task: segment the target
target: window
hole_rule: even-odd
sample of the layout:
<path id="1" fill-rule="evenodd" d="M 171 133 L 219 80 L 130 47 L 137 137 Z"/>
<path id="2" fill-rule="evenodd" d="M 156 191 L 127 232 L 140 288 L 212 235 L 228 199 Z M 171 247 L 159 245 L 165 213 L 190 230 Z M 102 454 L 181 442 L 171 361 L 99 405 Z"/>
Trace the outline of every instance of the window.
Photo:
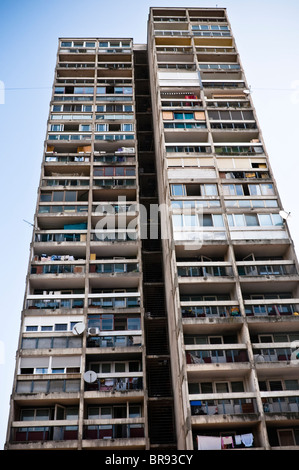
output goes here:
<path id="1" fill-rule="evenodd" d="M 272 225 L 272 221 L 271 216 L 270 214 L 262 214 L 260 215 L 259 216 L 260 225 L 262 226 L 270 226 Z"/>
<path id="2" fill-rule="evenodd" d="M 172 184 L 171 187 L 172 196 L 185 196 L 186 194 L 186 190 L 185 185 L 181 184 Z"/>
<path id="3" fill-rule="evenodd" d="M 79 129 L 81 131 L 90 131 L 91 129 L 91 125 L 80 124 Z"/>
<path id="4" fill-rule="evenodd" d="M 208 214 L 204 214 L 202 217 L 202 225 L 205 226 L 213 226 L 213 223 L 212 216 Z"/>
<path id="5" fill-rule="evenodd" d="M 246 226 L 255 226 L 259 225 L 258 223 L 258 219 L 256 215 L 255 214 L 251 214 L 249 215 L 245 215 L 245 220 Z"/>
<path id="6" fill-rule="evenodd" d="M 133 124 L 123 124 L 122 127 L 122 131 L 133 131 Z"/>
<path id="7" fill-rule="evenodd" d="M 127 323 L 127 329 L 130 330 L 140 330 L 141 328 L 140 318 L 128 318 Z"/>
<path id="8" fill-rule="evenodd" d="M 214 184 L 206 184 L 201 186 L 202 191 L 202 195 L 209 196 L 217 196 L 217 186 Z"/>
<path id="9" fill-rule="evenodd" d="M 55 331 L 67 331 L 67 324 L 55 324 Z"/>
<path id="10" fill-rule="evenodd" d="M 257 214 L 259 215 L 253 214 L 228 214 L 228 222 L 230 226 L 283 226 L 283 220 L 279 214 Z"/>
<path id="11" fill-rule="evenodd" d="M 237 185 L 232 184 L 228 185 L 223 185 L 223 191 L 224 195 L 237 195 L 242 196 L 243 194 L 243 190 L 242 185 Z"/>
<path id="12" fill-rule="evenodd" d="M 93 87 L 74 87 L 74 94 L 93 94 Z"/>
<path id="13" fill-rule="evenodd" d="M 38 326 L 27 326 L 26 329 L 27 332 L 36 331 L 38 331 Z"/>
<path id="14" fill-rule="evenodd" d="M 184 215 L 184 226 L 191 227 L 199 226 L 198 225 L 198 219 L 197 215 Z"/>

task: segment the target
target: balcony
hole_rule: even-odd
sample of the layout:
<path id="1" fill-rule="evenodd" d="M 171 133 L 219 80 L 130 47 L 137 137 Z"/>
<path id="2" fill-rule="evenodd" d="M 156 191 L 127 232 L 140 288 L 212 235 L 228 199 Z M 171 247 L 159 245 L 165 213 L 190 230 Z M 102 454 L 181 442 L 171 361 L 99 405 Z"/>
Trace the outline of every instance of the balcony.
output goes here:
<path id="1" fill-rule="evenodd" d="M 38 208 L 38 216 L 39 218 L 45 215 L 46 214 L 50 216 L 54 214 L 57 216 L 57 214 L 61 215 L 61 214 L 73 216 L 77 215 L 81 215 L 83 213 L 87 213 L 88 211 L 88 206 L 86 205 L 48 205 L 41 204 Z"/>
<path id="2" fill-rule="evenodd" d="M 86 243 L 86 231 L 80 231 L 76 232 L 66 231 L 62 232 L 58 230 L 51 232 L 45 232 L 39 231 L 35 236 L 35 243 L 69 243 L 82 242 Z"/>
<path id="3" fill-rule="evenodd" d="M 137 292 L 129 292 L 117 293 L 109 292 L 107 293 L 95 293 L 89 294 L 89 308 L 104 309 L 131 309 L 140 308 L 140 294 Z"/>
<path id="4" fill-rule="evenodd" d="M 120 229 L 110 230 L 109 229 L 105 230 L 100 230 L 100 229 L 91 233 L 91 242 L 111 243 L 136 242 L 138 238 L 138 234 L 136 230 L 130 229 L 124 230 Z"/>
<path id="5" fill-rule="evenodd" d="M 36 379 L 20 379 L 21 376 L 18 376 L 16 387 L 16 394 L 28 399 L 28 394 L 31 401 L 32 395 L 41 394 L 52 394 L 59 393 L 57 394 L 66 393 L 67 398 L 79 399 L 80 383 L 80 378 L 71 378 L 65 379 L 48 377 L 43 379 L 39 374 Z M 18 396 L 17 399 L 21 399 Z"/>
<path id="6" fill-rule="evenodd" d="M 27 295 L 27 309 L 44 309 L 48 310 L 67 309 L 82 309 L 84 305 L 84 294 L 72 294 L 71 296 L 65 295 L 61 295 L 53 293 L 53 295 Z"/>
<path id="7" fill-rule="evenodd" d="M 138 289 L 138 287 L 140 280 L 139 264 L 136 262 L 126 262 L 125 257 L 117 263 L 109 262 L 103 259 L 101 263 L 91 261 L 89 267 L 89 283 L 92 288 L 100 287 L 105 289 L 121 288 L 129 288 Z"/>
<path id="8" fill-rule="evenodd" d="M 90 155 L 87 154 L 83 155 L 79 155 L 76 153 L 62 153 L 62 152 L 58 154 L 47 151 L 49 153 L 46 153 L 45 158 L 45 163 L 48 164 L 52 164 L 54 167 L 55 163 L 75 163 L 75 165 L 80 164 L 81 167 L 85 163 L 89 163 L 90 161 Z"/>
<path id="9" fill-rule="evenodd" d="M 57 264 L 57 262 L 49 264 L 45 264 L 43 261 L 42 264 L 31 264 L 31 279 L 34 275 L 34 277 L 42 275 L 49 275 L 47 276 L 56 275 L 54 276 L 61 275 L 67 275 L 71 274 L 76 275 L 81 275 L 85 273 L 85 265 L 75 264 L 61 264 Z"/>
<path id="10" fill-rule="evenodd" d="M 256 155 L 264 155 L 264 150 L 262 144 L 258 143 L 250 143 L 244 144 L 246 143 L 238 143 L 231 144 L 222 143 L 224 144 L 218 143 L 215 146 L 215 151 L 217 155 L 226 155 L 224 156 L 233 155 L 249 155 L 247 156 Z"/>
<path id="11" fill-rule="evenodd" d="M 123 392 L 131 393 L 133 396 L 135 392 L 143 390 L 143 385 L 142 372 L 131 376 L 124 377 L 126 376 L 116 377 L 103 377 L 99 378 L 93 383 L 85 383 L 85 391 L 89 392 L 94 391 L 100 392 L 105 394 L 110 393 L 116 392 L 125 393 Z"/>
<path id="12" fill-rule="evenodd" d="M 143 342 L 141 332 L 127 331 L 123 331 L 119 332 L 113 331 L 115 332 L 102 332 L 100 336 L 89 336 L 87 340 L 87 348 L 112 348 L 114 349 L 119 348 L 140 348 Z"/>
<path id="13" fill-rule="evenodd" d="M 194 372 L 198 366 L 201 367 L 204 365 L 213 364 L 218 364 L 247 363 L 249 362 L 247 351 L 243 345 L 238 345 L 237 348 L 235 344 L 233 349 L 228 345 L 222 345 L 221 349 L 218 345 L 214 347 L 210 345 L 208 346 L 198 345 L 196 350 L 193 345 L 188 345 L 190 346 L 185 346 L 186 352 L 186 361 L 188 365 L 188 370 Z"/>
<path id="14" fill-rule="evenodd" d="M 263 403 L 263 409 L 266 416 L 266 421 L 271 421 L 272 419 L 283 418 L 289 415 L 289 419 L 293 417 L 293 419 L 298 419 L 299 405 L 299 396 L 297 395 L 298 391 L 289 392 L 285 391 L 278 392 L 261 392 L 262 399 Z"/>
<path id="15" fill-rule="evenodd" d="M 143 419 L 140 419 L 141 422 L 136 424 L 136 420 L 123 420 L 119 420 L 121 424 L 107 424 L 105 419 L 105 424 L 87 424 L 89 420 L 85 420 L 85 424 L 83 432 L 83 439 L 102 440 L 111 439 L 109 440 L 122 439 L 137 439 L 144 438 L 144 428 Z M 134 444 L 133 442 L 128 442 L 127 445 Z M 113 444 L 117 446 L 117 442 Z M 92 420 L 93 422 L 96 420 Z M 127 422 L 131 421 L 131 423 Z"/>
<path id="16" fill-rule="evenodd" d="M 42 425 L 36 426 L 36 421 L 29 423 L 26 420 L 26 426 L 24 426 L 25 422 L 21 424 L 18 422 L 13 423 L 11 442 L 13 444 L 20 443 L 28 443 L 32 442 L 36 443 L 40 443 L 41 449 L 45 447 L 47 442 L 60 441 L 68 441 L 72 440 L 76 441 L 73 445 L 77 447 L 78 431 L 78 421 L 71 421 L 67 424 L 61 425 L 61 421 L 54 422 L 52 421 L 47 424 L 49 425 Z"/>
<path id="17" fill-rule="evenodd" d="M 267 278 L 272 277 L 289 277 L 298 276 L 297 268 L 293 261 L 284 261 L 286 262 L 278 261 L 272 261 L 267 264 L 261 261 L 259 262 L 237 262 L 239 276 L 246 278 L 255 277 Z"/>
<path id="18" fill-rule="evenodd" d="M 221 318 L 240 317 L 240 310 L 238 304 L 234 301 L 221 302 L 213 301 L 210 302 L 195 302 L 190 305 L 186 304 L 186 302 L 181 302 L 181 306 L 182 316 L 184 318 Z"/>
<path id="19" fill-rule="evenodd" d="M 270 299 L 266 299 L 261 302 L 261 300 L 244 300 L 245 308 L 245 312 L 247 317 L 254 317 L 258 318 L 265 317 L 278 317 L 292 316 L 295 318 L 299 318 L 299 299 L 282 299 L 275 301 Z"/>
<path id="20" fill-rule="evenodd" d="M 233 273 L 232 266 L 228 263 L 224 263 L 210 262 L 208 265 L 197 262 L 189 263 L 186 265 L 182 262 L 177 262 L 178 270 L 178 276 L 181 277 L 188 278 L 193 277 L 191 278 L 204 277 L 210 279 L 216 277 L 217 279 L 220 277 L 232 277 Z M 190 282 L 190 279 L 187 280 Z"/>
<path id="21" fill-rule="evenodd" d="M 292 343 L 270 343 L 266 344 L 256 343 L 253 346 L 253 350 L 254 358 L 256 363 L 271 363 L 285 361 L 289 361 L 293 359 L 295 364 L 297 361 L 296 356 L 295 345 L 292 349 Z"/>
<path id="22" fill-rule="evenodd" d="M 255 419 L 258 412 L 257 404 L 253 393 L 243 393 L 239 398 L 237 393 L 226 393 L 222 394 L 210 394 L 206 395 L 202 394 L 193 396 L 189 395 L 190 401 L 192 421 L 193 423 L 202 421 L 201 416 L 213 416 L 230 415 L 231 421 L 235 418 L 250 419 L 250 416 Z"/>

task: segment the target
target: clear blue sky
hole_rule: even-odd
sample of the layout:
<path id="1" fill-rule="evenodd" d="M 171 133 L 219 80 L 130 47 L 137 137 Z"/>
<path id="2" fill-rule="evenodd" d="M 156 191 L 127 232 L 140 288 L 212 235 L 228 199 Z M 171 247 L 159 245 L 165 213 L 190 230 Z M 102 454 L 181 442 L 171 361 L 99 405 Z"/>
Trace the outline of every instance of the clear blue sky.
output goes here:
<path id="1" fill-rule="evenodd" d="M 1 255 L 1 275 L 0 352 L 4 345 L 4 358 L 0 356 L 0 449 L 3 448 L 14 369 L 14 364 L 29 255 L 29 246 L 31 239 L 31 227 L 22 220 L 32 221 L 35 208 L 45 134 L 57 51 L 58 37 L 68 36 L 83 37 L 132 37 L 135 43 L 145 43 L 148 12 L 150 6 L 226 7 L 228 12 L 247 79 L 252 88 L 254 101 L 264 138 L 285 210 L 292 212 L 289 224 L 298 253 L 299 239 L 299 208 L 297 191 L 298 149 L 296 140 L 298 133 L 299 91 L 298 30 L 299 0 L 287 0 L 283 2 L 275 0 L 258 0 L 196 1 L 158 0 L 152 3 L 147 0 L 90 0 L 86 2 L 75 0 L 53 0 L 49 2 L 38 0 L 0 0 L 0 79 L 5 85 L 5 104 L 0 104 L 0 119 L 1 139 L 0 148 L 1 164 L 3 169 L 0 188 L 2 204 Z"/>

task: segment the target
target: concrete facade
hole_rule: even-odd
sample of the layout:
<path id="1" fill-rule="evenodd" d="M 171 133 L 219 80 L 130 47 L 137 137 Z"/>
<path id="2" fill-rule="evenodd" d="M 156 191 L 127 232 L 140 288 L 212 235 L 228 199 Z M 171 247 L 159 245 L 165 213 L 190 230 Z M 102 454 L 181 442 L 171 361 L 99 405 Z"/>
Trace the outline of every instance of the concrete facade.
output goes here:
<path id="1" fill-rule="evenodd" d="M 296 350 L 299 343 L 298 263 L 260 127 L 226 10 L 221 8 L 150 8 L 147 45 L 135 44 L 131 38 L 60 38 L 59 43 L 31 249 L 7 436 L 6 449 L 60 449 L 195 450 L 213 438 L 221 448 L 276 449 L 297 449 L 299 444 L 299 380 Z"/>

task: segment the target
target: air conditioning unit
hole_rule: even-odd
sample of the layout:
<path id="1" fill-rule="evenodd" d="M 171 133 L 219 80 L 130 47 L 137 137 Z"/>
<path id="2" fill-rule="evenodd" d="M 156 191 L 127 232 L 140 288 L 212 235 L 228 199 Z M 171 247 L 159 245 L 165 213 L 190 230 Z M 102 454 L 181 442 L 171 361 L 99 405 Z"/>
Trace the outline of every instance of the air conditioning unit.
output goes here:
<path id="1" fill-rule="evenodd" d="M 88 328 L 88 335 L 91 336 L 99 336 L 100 332 L 100 329 L 97 327 L 92 327 Z"/>

